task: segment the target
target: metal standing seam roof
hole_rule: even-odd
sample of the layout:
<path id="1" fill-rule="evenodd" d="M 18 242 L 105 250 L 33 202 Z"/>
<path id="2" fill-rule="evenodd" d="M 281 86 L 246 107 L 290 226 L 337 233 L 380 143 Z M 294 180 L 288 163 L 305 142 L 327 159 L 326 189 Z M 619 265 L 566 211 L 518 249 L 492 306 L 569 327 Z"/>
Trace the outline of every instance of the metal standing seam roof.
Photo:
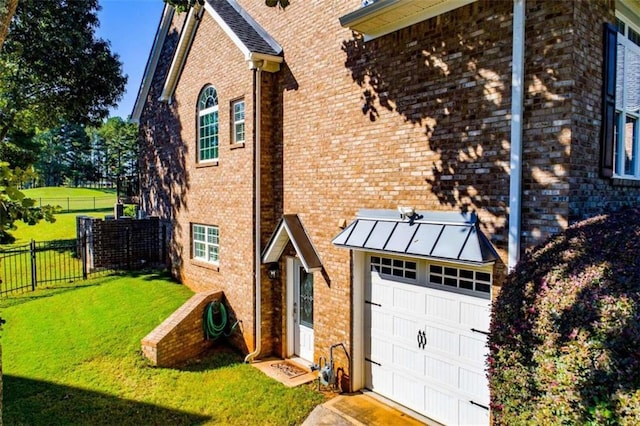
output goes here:
<path id="1" fill-rule="evenodd" d="M 478 228 L 477 215 L 442 212 L 417 212 L 413 220 L 403 219 L 397 211 L 389 210 L 361 210 L 354 221 L 333 239 L 333 243 L 337 246 L 357 250 L 383 252 L 421 258 L 444 260 L 484 265 L 494 263 L 498 258 L 497 252 L 487 238 Z"/>
<path id="2" fill-rule="evenodd" d="M 291 241 L 304 268 L 308 272 L 320 271 L 322 268 L 322 263 L 301 222 L 297 214 L 283 215 L 262 254 L 262 262 L 267 263 L 278 262 L 288 242 Z"/>
<path id="3" fill-rule="evenodd" d="M 249 51 L 263 54 L 276 56 L 281 54 L 282 50 L 280 46 L 273 40 L 266 33 L 235 1 L 221 0 L 207 0 L 208 3 L 224 21 Z"/>

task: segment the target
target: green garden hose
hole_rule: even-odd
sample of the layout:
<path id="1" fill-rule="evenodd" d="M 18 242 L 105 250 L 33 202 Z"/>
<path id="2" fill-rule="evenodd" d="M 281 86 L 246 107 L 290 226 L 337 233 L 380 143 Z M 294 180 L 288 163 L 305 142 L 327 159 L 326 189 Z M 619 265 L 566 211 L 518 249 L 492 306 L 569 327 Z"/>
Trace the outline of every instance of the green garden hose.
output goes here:
<path id="1" fill-rule="evenodd" d="M 231 327 L 228 333 L 224 331 L 227 325 L 228 317 L 226 308 L 220 300 L 214 300 L 207 305 L 204 310 L 203 321 L 204 332 L 206 340 L 216 340 L 223 335 L 226 337 L 230 336 L 237 325 L 239 321 L 236 321 Z M 214 319 L 215 315 L 219 317 L 219 323 Z"/>

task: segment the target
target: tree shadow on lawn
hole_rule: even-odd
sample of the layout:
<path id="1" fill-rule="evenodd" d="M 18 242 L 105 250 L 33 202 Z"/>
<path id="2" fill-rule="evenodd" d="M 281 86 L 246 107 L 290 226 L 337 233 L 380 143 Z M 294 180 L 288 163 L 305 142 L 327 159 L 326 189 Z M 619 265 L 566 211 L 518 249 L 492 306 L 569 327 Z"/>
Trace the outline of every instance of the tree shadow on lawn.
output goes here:
<path id="1" fill-rule="evenodd" d="M 132 400 L 123 399 L 103 393 L 42 381 L 8 375 L 3 376 L 4 385 L 3 422 L 6 425 L 17 424 L 41 425 L 50 424 L 88 424 L 97 425 L 158 424 L 185 425 L 200 424 L 214 420 L 210 417 Z"/>

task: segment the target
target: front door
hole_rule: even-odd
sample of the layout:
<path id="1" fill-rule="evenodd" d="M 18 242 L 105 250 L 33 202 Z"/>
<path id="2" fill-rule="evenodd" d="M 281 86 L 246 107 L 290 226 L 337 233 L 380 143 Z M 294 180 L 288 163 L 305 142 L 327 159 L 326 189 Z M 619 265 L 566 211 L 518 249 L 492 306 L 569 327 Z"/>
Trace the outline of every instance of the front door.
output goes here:
<path id="1" fill-rule="evenodd" d="M 314 318 L 313 274 L 307 273 L 301 263 L 297 259 L 294 263 L 293 308 L 293 317 L 294 321 L 293 328 L 294 354 L 308 361 L 314 361 L 314 332 L 313 328 Z"/>

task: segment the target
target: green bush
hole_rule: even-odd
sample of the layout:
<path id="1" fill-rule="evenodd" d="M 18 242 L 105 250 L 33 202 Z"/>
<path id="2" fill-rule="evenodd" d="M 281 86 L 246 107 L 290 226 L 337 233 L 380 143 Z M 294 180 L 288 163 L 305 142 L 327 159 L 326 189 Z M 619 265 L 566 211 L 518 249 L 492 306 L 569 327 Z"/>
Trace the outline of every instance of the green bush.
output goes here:
<path id="1" fill-rule="evenodd" d="M 492 398 L 491 405 L 496 424 L 640 424 L 640 213 L 640 209 L 629 209 L 593 218 L 580 222 L 527 253 L 507 280 L 492 309 L 489 366 L 489 379 Z"/>

